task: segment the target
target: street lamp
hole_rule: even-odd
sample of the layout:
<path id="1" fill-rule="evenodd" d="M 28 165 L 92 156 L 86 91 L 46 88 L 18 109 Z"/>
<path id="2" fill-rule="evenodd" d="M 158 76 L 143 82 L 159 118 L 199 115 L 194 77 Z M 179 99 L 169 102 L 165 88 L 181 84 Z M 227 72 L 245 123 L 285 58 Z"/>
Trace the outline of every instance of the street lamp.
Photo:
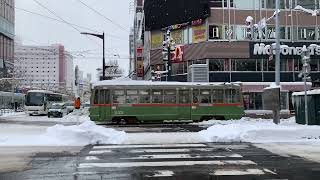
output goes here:
<path id="1" fill-rule="evenodd" d="M 105 35 L 104 31 L 103 34 L 97 34 L 93 33 L 81 32 L 81 34 L 85 35 L 89 35 L 97 37 L 103 40 L 103 58 L 102 73 L 102 80 L 105 80 Z"/>

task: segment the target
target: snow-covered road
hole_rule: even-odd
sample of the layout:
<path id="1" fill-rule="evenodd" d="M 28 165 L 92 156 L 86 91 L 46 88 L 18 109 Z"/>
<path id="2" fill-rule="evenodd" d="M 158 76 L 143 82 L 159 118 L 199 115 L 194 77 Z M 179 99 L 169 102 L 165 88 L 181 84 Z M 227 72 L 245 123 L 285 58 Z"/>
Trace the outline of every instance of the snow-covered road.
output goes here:
<path id="1" fill-rule="evenodd" d="M 296 155 L 319 161 L 315 154 L 320 153 L 320 126 L 308 126 L 296 124 L 294 118 L 286 120 L 282 120 L 280 125 L 273 125 L 272 120 L 262 119 L 242 118 L 241 120 L 227 121 L 210 121 L 194 124 L 196 126 L 204 126 L 208 129 L 198 132 L 182 132 L 160 133 L 142 132 L 136 133 L 128 133 L 121 131 L 96 125 L 90 121 L 88 115 L 82 114 L 72 114 L 60 119 L 58 118 L 48 118 L 44 116 L 29 116 L 23 113 L 18 113 L 2 118 L 7 123 L 0 123 L 0 147 L 21 146 L 19 147 L 34 146 L 84 146 L 90 144 L 164 144 L 187 143 L 244 142 L 254 143 L 266 149 L 283 154 Z M 15 124 L 9 122 L 29 122 L 29 125 Z M 39 125 L 38 122 L 48 122 L 48 126 Z M 61 125 L 64 123 L 71 123 L 74 125 Z M 49 123 L 54 123 L 59 124 L 54 126 Z M 304 147 L 309 150 L 304 152 Z"/>

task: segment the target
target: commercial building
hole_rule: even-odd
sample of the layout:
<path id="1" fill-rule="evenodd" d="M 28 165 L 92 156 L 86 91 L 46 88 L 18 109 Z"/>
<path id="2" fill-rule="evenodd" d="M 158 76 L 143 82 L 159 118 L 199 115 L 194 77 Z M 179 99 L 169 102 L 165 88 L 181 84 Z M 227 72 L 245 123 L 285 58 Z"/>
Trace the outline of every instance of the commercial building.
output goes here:
<path id="1" fill-rule="evenodd" d="M 251 15 L 254 24 L 258 24 L 262 20 L 273 16 L 275 9 L 275 0 L 210 0 L 188 1 L 178 0 L 174 1 L 156 0 L 145 0 L 144 5 L 145 29 L 143 34 L 144 44 L 144 79 L 151 79 L 154 71 L 166 71 L 166 63 L 163 59 L 163 42 L 166 30 L 171 28 L 171 36 L 184 55 L 180 59 L 172 64 L 173 79 L 177 81 L 187 81 L 188 73 L 188 67 L 193 64 L 207 64 L 209 71 L 209 82 L 244 82 L 245 103 L 247 109 L 263 109 L 262 96 L 263 88 L 275 81 L 275 58 L 270 45 L 275 42 L 275 22 L 273 18 L 266 22 L 266 26 L 258 31 L 251 31 L 246 24 L 246 18 Z M 319 0 L 287 0 L 281 1 L 280 24 L 280 35 L 282 45 L 286 45 L 281 51 L 281 82 L 285 82 L 282 89 L 283 105 L 283 109 L 290 109 L 290 95 L 292 91 L 300 91 L 304 89 L 299 73 L 302 69 L 301 54 L 303 46 L 309 47 L 311 58 L 311 78 L 313 87 L 319 86 L 320 78 L 320 49 L 308 45 L 318 44 L 320 36 L 319 31 L 320 18 L 294 9 L 298 5 L 311 9 L 320 9 Z"/>
<path id="2" fill-rule="evenodd" d="M 129 76 L 133 79 L 143 79 L 144 72 L 143 59 L 143 49 L 144 39 L 143 41 L 144 33 L 144 12 L 143 8 L 144 0 L 134 0 L 134 20 L 133 27 L 131 30 L 129 37 L 130 59 Z"/>
<path id="3" fill-rule="evenodd" d="M 14 37 L 15 32 L 14 28 L 15 18 L 15 1 L 13 0 L 7 0 L 5 1 L 1 0 L 0 3 L 0 78 L 3 77 L 11 77 L 12 75 L 13 64 L 14 58 Z"/>
<path id="4" fill-rule="evenodd" d="M 74 82 L 74 76 L 73 57 L 65 49 L 63 45 L 41 46 L 33 46 L 21 45 L 17 44 L 15 48 L 15 69 L 17 78 L 22 78 L 21 86 L 27 88 L 35 88 L 52 90 L 60 92 L 67 93 L 73 92 Z"/>

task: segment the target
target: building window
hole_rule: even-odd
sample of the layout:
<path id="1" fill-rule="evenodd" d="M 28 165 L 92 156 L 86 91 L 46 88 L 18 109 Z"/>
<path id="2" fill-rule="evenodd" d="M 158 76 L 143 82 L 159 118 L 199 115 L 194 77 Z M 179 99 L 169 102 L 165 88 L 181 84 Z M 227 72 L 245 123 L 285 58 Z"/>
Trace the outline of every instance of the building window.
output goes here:
<path id="1" fill-rule="evenodd" d="M 235 71 L 257 71 L 257 63 L 255 59 L 233 59 L 232 62 L 232 70 Z"/>
<path id="2" fill-rule="evenodd" d="M 209 60 L 209 71 L 224 71 L 224 66 L 225 62 L 224 64 L 225 60 L 223 59 L 218 60 L 220 59 L 211 59 L 213 60 Z"/>
<path id="3" fill-rule="evenodd" d="M 210 7 L 223 7 L 223 0 L 211 0 L 210 3 Z"/>
<path id="4" fill-rule="evenodd" d="M 213 25 L 209 25 L 209 39 L 222 39 L 222 26 Z"/>
<path id="5" fill-rule="evenodd" d="M 298 30 L 298 40 L 314 40 L 316 39 L 315 32 L 315 28 L 313 27 L 299 27 Z"/>

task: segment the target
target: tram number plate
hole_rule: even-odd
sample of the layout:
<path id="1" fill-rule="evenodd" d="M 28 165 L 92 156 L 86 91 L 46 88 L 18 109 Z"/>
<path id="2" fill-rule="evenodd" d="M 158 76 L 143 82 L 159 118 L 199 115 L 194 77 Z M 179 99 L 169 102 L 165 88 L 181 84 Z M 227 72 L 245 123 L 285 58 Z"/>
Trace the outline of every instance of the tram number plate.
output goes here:
<path id="1" fill-rule="evenodd" d="M 114 111 L 114 114 L 117 115 L 123 115 L 125 113 L 122 111 Z"/>

